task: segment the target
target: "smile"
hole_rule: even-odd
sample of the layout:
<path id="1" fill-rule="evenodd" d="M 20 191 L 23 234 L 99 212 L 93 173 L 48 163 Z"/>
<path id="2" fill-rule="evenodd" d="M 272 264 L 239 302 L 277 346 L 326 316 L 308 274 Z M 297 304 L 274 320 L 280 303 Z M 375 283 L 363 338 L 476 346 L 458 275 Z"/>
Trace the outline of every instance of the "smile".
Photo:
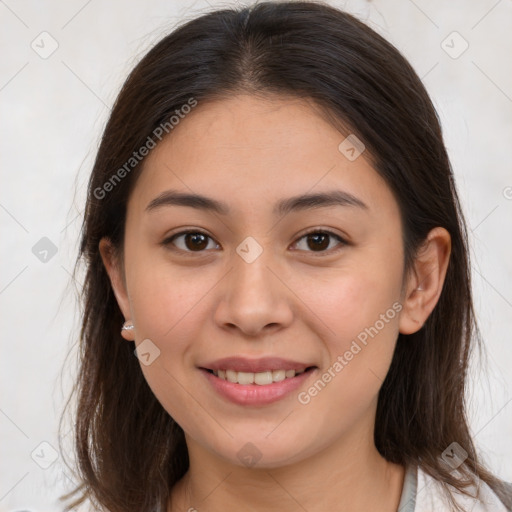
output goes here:
<path id="1" fill-rule="evenodd" d="M 238 405 L 259 407 L 268 405 L 285 398 L 303 387 L 306 381 L 318 372 L 318 368 L 314 365 L 298 371 L 292 370 L 277 370 L 258 372 L 237 372 L 233 370 L 214 370 L 203 368 L 199 369 L 206 379 L 209 386 L 218 396 L 227 401 Z"/>
<path id="2" fill-rule="evenodd" d="M 237 371 L 229 369 L 225 370 L 210 370 L 214 375 L 223 380 L 233 383 L 237 383 L 241 385 L 247 385 L 254 384 L 262 386 L 269 385 L 273 383 L 284 381 L 286 379 L 294 378 L 296 375 L 300 375 L 310 368 L 299 370 L 286 370 L 282 369 L 278 370 L 269 370 L 257 373 Z"/>

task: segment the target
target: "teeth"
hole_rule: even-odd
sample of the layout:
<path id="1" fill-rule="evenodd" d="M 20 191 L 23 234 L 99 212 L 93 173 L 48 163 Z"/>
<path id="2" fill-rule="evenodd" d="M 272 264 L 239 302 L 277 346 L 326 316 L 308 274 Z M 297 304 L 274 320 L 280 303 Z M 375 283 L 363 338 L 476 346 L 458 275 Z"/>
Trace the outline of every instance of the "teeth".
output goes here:
<path id="1" fill-rule="evenodd" d="M 280 370 L 266 371 L 257 373 L 245 372 L 237 372 L 233 370 L 221 370 L 215 371 L 212 372 L 218 377 L 233 383 L 237 383 L 243 385 L 255 384 L 260 385 L 267 385 L 276 382 L 284 381 L 287 378 L 292 378 L 305 372 L 305 370 L 298 371 L 294 370 Z"/>
<path id="2" fill-rule="evenodd" d="M 237 374 L 237 380 L 239 384 L 247 385 L 248 384 L 253 384 L 255 380 L 255 373 L 239 372 Z M 261 382 L 257 382 L 258 385 Z M 232 372 L 235 373 L 236 376 L 236 372 Z"/>
<path id="3" fill-rule="evenodd" d="M 262 385 L 267 385 L 272 383 L 273 381 L 273 376 L 272 371 L 265 371 L 267 372 L 256 373 L 251 375 L 254 375 L 254 380 L 255 384 Z"/>
<path id="4" fill-rule="evenodd" d="M 273 382 L 279 382 L 285 379 L 286 378 L 286 374 L 285 370 L 275 370 L 272 372 Z M 295 374 L 295 373 L 296 372 L 292 371 L 294 373 L 293 377 Z"/>
<path id="5" fill-rule="evenodd" d="M 238 373 L 232 370 L 226 370 L 226 380 L 230 382 L 234 382 L 234 383 L 238 382 Z"/>

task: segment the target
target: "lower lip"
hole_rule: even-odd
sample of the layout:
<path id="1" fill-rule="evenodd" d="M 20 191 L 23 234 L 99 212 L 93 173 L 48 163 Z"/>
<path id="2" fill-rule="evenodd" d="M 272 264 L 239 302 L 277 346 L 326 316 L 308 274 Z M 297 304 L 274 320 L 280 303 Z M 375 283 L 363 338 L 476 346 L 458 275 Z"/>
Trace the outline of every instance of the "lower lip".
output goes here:
<path id="1" fill-rule="evenodd" d="M 245 385 L 229 382 L 218 377 L 206 370 L 202 368 L 200 370 L 206 377 L 215 390 L 222 396 L 235 403 L 241 405 L 248 405 L 257 406 L 266 405 L 277 401 L 283 398 L 299 388 L 310 376 L 316 372 L 316 368 L 306 371 L 299 375 L 292 378 L 287 378 L 282 381 L 266 385 L 249 384 Z"/>

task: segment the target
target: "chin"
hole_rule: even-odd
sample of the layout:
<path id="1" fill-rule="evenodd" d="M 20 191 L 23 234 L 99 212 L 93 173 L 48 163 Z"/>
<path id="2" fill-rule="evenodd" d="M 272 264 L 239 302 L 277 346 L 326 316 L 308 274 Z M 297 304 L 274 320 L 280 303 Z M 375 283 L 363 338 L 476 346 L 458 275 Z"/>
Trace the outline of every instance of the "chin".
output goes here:
<path id="1" fill-rule="evenodd" d="M 251 469 L 270 469 L 283 467 L 299 462 L 307 457 L 309 452 L 314 453 L 313 447 L 307 448 L 303 442 L 297 439 L 289 438 L 285 439 L 277 437 L 271 441 L 260 434 L 253 437 L 248 436 L 240 437 L 231 440 L 229 447 L 225 446 L 218 446 L 212 451 L 225 460 L 234 465 Z M 297 445 L 302 447 L 300 452 L 297 451 Z"/>

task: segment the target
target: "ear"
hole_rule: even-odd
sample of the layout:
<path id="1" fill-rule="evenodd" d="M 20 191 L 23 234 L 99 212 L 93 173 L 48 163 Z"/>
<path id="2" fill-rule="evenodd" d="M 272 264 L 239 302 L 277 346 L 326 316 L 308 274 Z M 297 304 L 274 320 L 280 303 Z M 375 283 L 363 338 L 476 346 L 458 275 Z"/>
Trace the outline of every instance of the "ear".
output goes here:
<path id="1" fill-rule="evenodd" d="M 437 303 L 442 291 L 451 252 L 451 237 L 447 230 L 441 227 L 436 227 L 429 232 L 427 238 L 418 251 L 415 261 L 413 270 L 409 275 L 405 288 L 405 295 L 403 299 L 403 309 L 400 316 L 399 332 L 403 334 L 411 334 L 420 330 Z"/>
<path id="2" fill-rule="evenodd" d="M 119 260 L 118 254 L 111 242 L 108 238 L 101 238 L 99 245 L 99 251 L 104 265 L 110 280 L 111 285 L 118 304 L 121 311 L 126 320 L 129 320 L 131 316 L 131 310 L 127 292 L 122 263 Z M 134 334 L 133 330 L 122 330 L 121 333 L 123 337 L 129 341 L 134 341 Z"/>

